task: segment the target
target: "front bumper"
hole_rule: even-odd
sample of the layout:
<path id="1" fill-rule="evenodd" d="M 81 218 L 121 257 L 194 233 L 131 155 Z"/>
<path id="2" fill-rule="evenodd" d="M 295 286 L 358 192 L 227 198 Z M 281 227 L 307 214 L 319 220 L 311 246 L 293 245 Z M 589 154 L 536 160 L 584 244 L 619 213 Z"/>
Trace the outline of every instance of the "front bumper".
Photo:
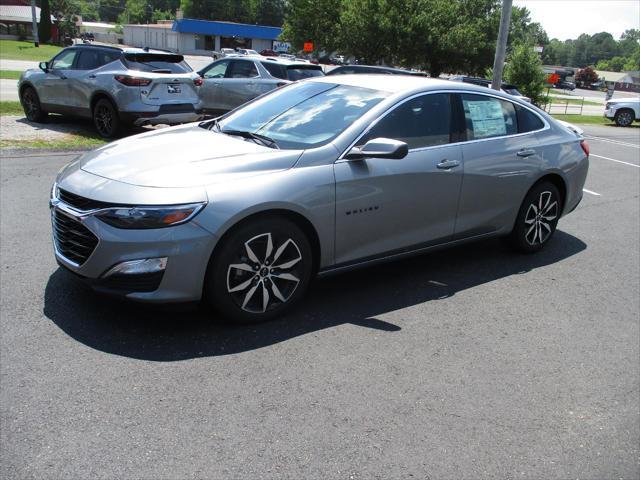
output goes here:
<path id="1" fill-rule="evenodd" d="M 616 111 L 615 109 L 611 108 L 604 111 L 604 117 L 608 118 L 609 119 L 614 119 Z"/>
<path id="2" fill-rule="evenodd" d="M 65 215 L 67 219 L 79 223 L 98 239 L 97 244 L 86 258 L 80 261 L 76 259 L 72 260 L 60 252 L 54 235 L 53 243 L 56 259 L 58 263 L 96 291 L 143 302 L 190 302 L 200 300 L 208 261 L 217 239 L 197 223 L 196 219 L 184 224 L 160 229 L 138 230 L 126 230 L 113 227 L 92 216 L 83 217 L 71 215 L 68 210 L 62 211 L 59 205 L 52 205 L 52 226 L 55 231 L 56 225 L 53 215 Z M 131 275 L 106 275 L 115 265 L 133 260 L 163 258 L 167 257 L 166 266 L 163 271 Z"/>

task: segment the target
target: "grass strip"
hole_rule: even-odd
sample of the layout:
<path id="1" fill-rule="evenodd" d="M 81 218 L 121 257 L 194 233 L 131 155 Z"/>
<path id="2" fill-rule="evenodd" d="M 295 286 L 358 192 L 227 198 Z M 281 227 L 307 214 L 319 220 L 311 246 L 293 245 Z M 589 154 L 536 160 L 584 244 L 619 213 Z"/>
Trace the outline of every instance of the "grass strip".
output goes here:
<path id="1" fill-rule="evenodd" d="M 0 70 L 0 79 L 5 79 L 18 80 L 23 72 L 19 71 L 5 70 Z"/>
<path id="2" fill-rule="evenodd" d="M 38 62 L 43 61 L 48 61 L 54 56 L 62 50 L 62 47 L 42 44 L 38 47 L 35 47 L 33 43 L 24 41 L 4 40 L 0 40 L 0 58 L 5 59 L 17 60 L 34 61 Z"/>
<path id="3" fill-rule="evenodd" d="M 24 111 L 19 101 L 0 101 L 0 115 L 24 115 Z"/>

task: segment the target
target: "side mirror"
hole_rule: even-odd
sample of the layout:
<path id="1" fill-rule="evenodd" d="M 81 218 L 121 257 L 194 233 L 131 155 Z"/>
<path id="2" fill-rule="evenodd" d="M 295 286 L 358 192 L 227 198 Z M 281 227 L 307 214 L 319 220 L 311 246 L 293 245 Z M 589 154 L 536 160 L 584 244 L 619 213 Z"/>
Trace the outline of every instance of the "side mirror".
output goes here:
<path id="1" fill-rule="evenodd" d="M 386 138 L 377 138 L 370 140 L 362 147 L 353 147 L 347 154 L 345 158 L 349 160 L 361 160 L 367 158 L 369 158 L 403 159 L 408 153 L 408 145 L 402 141 Z"/>
<path id="2" fill-rule="evenodd" d="M 49 63 L 47 62 L 40 62 L 38 67 L 46 73 L 49 71 Z"/>

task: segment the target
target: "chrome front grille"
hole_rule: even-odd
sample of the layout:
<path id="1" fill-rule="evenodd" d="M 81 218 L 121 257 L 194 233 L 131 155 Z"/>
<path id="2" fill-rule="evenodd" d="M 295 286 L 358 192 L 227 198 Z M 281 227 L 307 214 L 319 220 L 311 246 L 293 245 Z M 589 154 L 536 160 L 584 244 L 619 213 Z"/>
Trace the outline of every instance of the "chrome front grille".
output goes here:
<path id="1" fill-rule="evenodd" d="M 92 254 L 98 243 L 98 238 L 79 221 L 62 213 L 55 207 L 52 212 L 53 220 L 53 234 L 55 245 L 57 250 L 62 256 L 78 265 L 82 265 L 89 257 Z"/>

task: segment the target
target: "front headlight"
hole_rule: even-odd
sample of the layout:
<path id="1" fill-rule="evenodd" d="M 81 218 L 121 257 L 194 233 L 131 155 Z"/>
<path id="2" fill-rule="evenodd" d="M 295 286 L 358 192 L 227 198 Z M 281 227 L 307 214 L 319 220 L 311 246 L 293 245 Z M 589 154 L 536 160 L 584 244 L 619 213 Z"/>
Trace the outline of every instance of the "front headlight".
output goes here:
<path id="1" fill-rule="evenodd" d="M 197 204 L 178 205 L 151 207 L 116 207 L 103 210 L 95 214 L 96 217 L 108 224 L 117 228 L 126 229 L 153 229 L 169 227 L 185 223 L 194 218 L 204 207 L 207 203 L 195 203 Z"/>

